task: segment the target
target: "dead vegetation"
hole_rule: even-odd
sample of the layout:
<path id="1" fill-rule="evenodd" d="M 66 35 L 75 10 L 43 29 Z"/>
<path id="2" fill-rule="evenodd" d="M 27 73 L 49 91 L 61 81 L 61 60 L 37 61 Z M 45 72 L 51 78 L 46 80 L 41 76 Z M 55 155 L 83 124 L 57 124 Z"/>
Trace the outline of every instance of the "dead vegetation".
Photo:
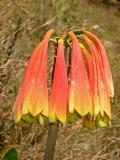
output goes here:
<path id="1" fill-rule="evenodd" d="M 50 28 L 54 28 L 59 33 L 63 35 L 66 31 L 74 29 L 89 29 L 102 39 L 105 45 L 112 68 L 115 87 L 115 97 L 112 104 L 113 110 L 112 128 L 100 128 L 93 130 L 82 129 L 82 125 L 80 121 L 73 125 L 61 126 L 59 136 L 57 147 L 56 160 L 119 160 L 120 158 L 120 45 L 119 47 L 120 41 L 119 39 L 120 35 L 120 18 L 118 10 L 98 4 L 88 4 L 87 1 L 81 0 L 64 0 L 60 1 L 50 0 L 33 0 L 1 0 L 0 3 L 0 75 L 0 157 L 9 146 L 14 145 L 18 149 L 20 160 L 41 160 L 43 156 L 45 147 L 47 128 L 36 126 L 20 127 L 14 123 L 12 115 L 12 108 L 23 74 L 24 69 L 31 54 L 33 49 L 38 43 L 45 32 Z M 50 71 L 50 64 L 49 69 Z"/>

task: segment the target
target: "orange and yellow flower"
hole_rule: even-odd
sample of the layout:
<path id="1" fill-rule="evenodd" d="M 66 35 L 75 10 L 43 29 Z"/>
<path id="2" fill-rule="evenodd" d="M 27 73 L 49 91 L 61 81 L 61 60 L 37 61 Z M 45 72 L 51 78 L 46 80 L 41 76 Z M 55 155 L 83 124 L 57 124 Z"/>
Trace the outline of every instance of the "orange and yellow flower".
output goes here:
<path id="1" fill-rule="evenodd" d="M 19 122 L 21 120 L 22 116 L 27 114 L 29 113 L 34 116 L 36 116 L 41 113 L 42 114 L 46 116 L 48 116 L 48 98 L 47 79 L 47 56 L 48 44 L 50 37 L 53 32 L 53 30 L 49 30 L 42 41 L 37 47 L 34 51 L 28 63 L 21 86 L 19 90 L 17 98 L 13 108 L 14 118 L 16 122 Z"/>
<path id="2" fill-rule="evenodd" d="M 94 103 L 94 116 L 96 117 L 98 114 L 99 112 L 103 117 L 104 115 L 104 111 L 109 117 L 110 119 L 111 117 L 111 109 L 110 104 L 109 93 L 106 86 L 106 82 L 103 78 L 103 73 L 104 75 L 103 71 L 100 66 L 100 62 L 101 60 L 98 52 L 95 46 L 91 40 L 85 36 L 83 36 L 83 38 L 90 48 L 91 53 L 93 58 L 94 65 L 96 70 L 96 72 L 94 72 L 94 78 L 95 76 L 97 81 L 95 81 L 95 78 L 93 82 L 94 84 L 93 99 Z M 99 101 L 98 105 L 95 105 L 96 103 L 96 96 Z"/>
<path id="3" fill-rule="evenodd" d="M 24 122 L 33 123 L 35 118 L 40 124 L 44 123 L 43 121 L 47 119 L 48 122 L 53 123 L 57 123 L 59 122 L 64 124 L 75 121 L 81 117 L 83 117 L 83 121 L 88 127 L 92 127 L 96 125 L 103 127 L 110 123 L 111 117 L 111 112 L 110 97 L 114 97 L 114 92 L 112 76 L 106 53 L 101 41 L 94 35 L 90 32 L 86 31 L 82 32 L 69 32 L 65 38 L 53 37 L 51 42 L 57 49 L 55 53 L 56 56 L 55 61 L 53 68 L 53 74 L 51 86 L 50 91 L 50 95 L 48 95 L 47 80 L 47 68 L 48 46 L 53 30 L 49 30 L 43 39 L 34 51 L 28 63 L 20 89 L 13 108 L 14 118 L 16 122 Z M 68 68 L 66 67 L 64 55 L 65 53 L 65 48 L 70 47 L 70 64 Z M 83 44 L 79 41 L 80 37 L 84 43 Z"/>
<path id="4" fill-rule="evenodd" d="M 49 109 L 49 118 L 50 122 L 54 122 L 58 120 L 63 123 L 66 123 L 67 119 L 68 107 L 68 88 L 67 75 L 65 63 L 64 56 L 64 48 L 63 43 L 65 42 L 61 39 L 58 40 L 58 45 L 56 58 L 54 72 L 52 84 L 50 96 Z"/>
<path id="5" fill-rule="evenodd" d="M 69 112 L 72 113 L 75 111 L 76 111 L 82 116 L 86 115 L 90 110 L 91 112 L 92 104 L 91 90 L 90 86 L 86 69 L 83 59 L 81 51 L 78 40 L 74 34 L 75 33 L 70 32 L 69 35 L 72 40 L 72 45 L 71 62 L 70 80 L 69 93 Z"/>
<path id="6" fill-rule="evenodd" d="M 89 31 L 85 31 L 85 33 L 89 38 L 90 36 L 90 39 L 94 42 L 94 46 L 95 45 L 98 52 L 98 54 L 100 61 L 99 61 L 102 73 L 103 79 L 105 76 L 105 79 L 109 93 L 110 98 L 111 97 L 114 97 L 114 90 L 112 76 L 108 60 L 106 52 L 102 43 L 100 39 L 99 39 L 94 35 L 90 32 Z"/>

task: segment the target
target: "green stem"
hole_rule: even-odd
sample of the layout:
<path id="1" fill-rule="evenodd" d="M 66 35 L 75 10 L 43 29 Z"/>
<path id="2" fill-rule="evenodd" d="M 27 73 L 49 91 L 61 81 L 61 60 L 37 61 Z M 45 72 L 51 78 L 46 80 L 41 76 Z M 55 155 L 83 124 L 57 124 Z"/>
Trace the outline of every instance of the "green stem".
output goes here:
<path id="1" fill-rule="evenodd" d="M 55 152 L 56 140 L 57 142 L 58 133 L 59 125 L 54 123 L 51 123 L 50 125 L 49 123 L 48 134 L 47 140 L 45 153 L 44 160 L 53 160 Z"/>

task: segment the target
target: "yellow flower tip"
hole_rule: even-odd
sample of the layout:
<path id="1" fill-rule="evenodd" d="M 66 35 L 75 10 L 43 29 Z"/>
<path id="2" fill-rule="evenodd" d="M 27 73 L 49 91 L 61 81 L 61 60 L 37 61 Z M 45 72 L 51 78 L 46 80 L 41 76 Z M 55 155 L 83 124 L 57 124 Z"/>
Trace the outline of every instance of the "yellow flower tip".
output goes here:
<path id="1" fill-rule="evenodd" d="M 57 122 L 57 118 L 55 113 L 51 113 L 49 116 L 49 123 L 53 123 Z"/>
<path id="2" fill-rule="evenodd" d="M 81 43 L 79 43 L 80 47 L 80 48 L 84 49 L 85 48 L 83 44 Z"/>
<path id="3" fill-rule="evenodd" d="M 58 42 L 59 45 L 63 45 L 64 43 L 64 41 L 61 37 L 58 41 Z"/>
<path id="4" fill-rule="evenodd" d="M 20 113 L 16 114 L 15 112 L 14 114 L 14 119 L 15 123 L 17 123 L 21 120 L 22 116 L 22 114 Z"/>

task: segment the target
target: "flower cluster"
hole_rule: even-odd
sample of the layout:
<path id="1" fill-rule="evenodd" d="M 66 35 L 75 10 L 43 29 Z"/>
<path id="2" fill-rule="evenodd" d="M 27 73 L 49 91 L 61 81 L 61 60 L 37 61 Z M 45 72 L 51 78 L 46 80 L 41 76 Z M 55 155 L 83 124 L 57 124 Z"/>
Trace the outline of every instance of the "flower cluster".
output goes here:
<path id="1" fill-rule="evenodd" d="M 95 35 L 90 32 L 86 31 L 80 31 L 70 32 L 63 38 L 53 37 L 53 30 L 49 30 L 43 39 L 34 51 L 28 63 L 27 67 L 25 71 L 24 78 L 21 85 L 13 108 L 14 120 L 22 124 L 31 123 L 38 123 L 43 124 L 47 121 L 53 123 L 60 122 L 64 124 L 73 122 L 80 118 L 82 118 L 85 125 L 89 127 L 92 127 L 97 125 L 103 127 L 110 123 L 111 117 L 111 112 L 110 97 L 114 97 L 114 91 L 112 77 L 108 60 L 105 50 L 102 43 Z M 52 39 L 54 43 L 52 44 L 57 48 L 55 52 L 56 56 L 53 68 L 53 73 L 52 82 L 50 90 L 50 94 L 48 94 L 47 81 L 47 63 L 48 49 L 49 43 Z M 65 58 L 64 57 L 65 51 L 65 47 L 69 49 L 69 64 L 66 68 Z"/>

